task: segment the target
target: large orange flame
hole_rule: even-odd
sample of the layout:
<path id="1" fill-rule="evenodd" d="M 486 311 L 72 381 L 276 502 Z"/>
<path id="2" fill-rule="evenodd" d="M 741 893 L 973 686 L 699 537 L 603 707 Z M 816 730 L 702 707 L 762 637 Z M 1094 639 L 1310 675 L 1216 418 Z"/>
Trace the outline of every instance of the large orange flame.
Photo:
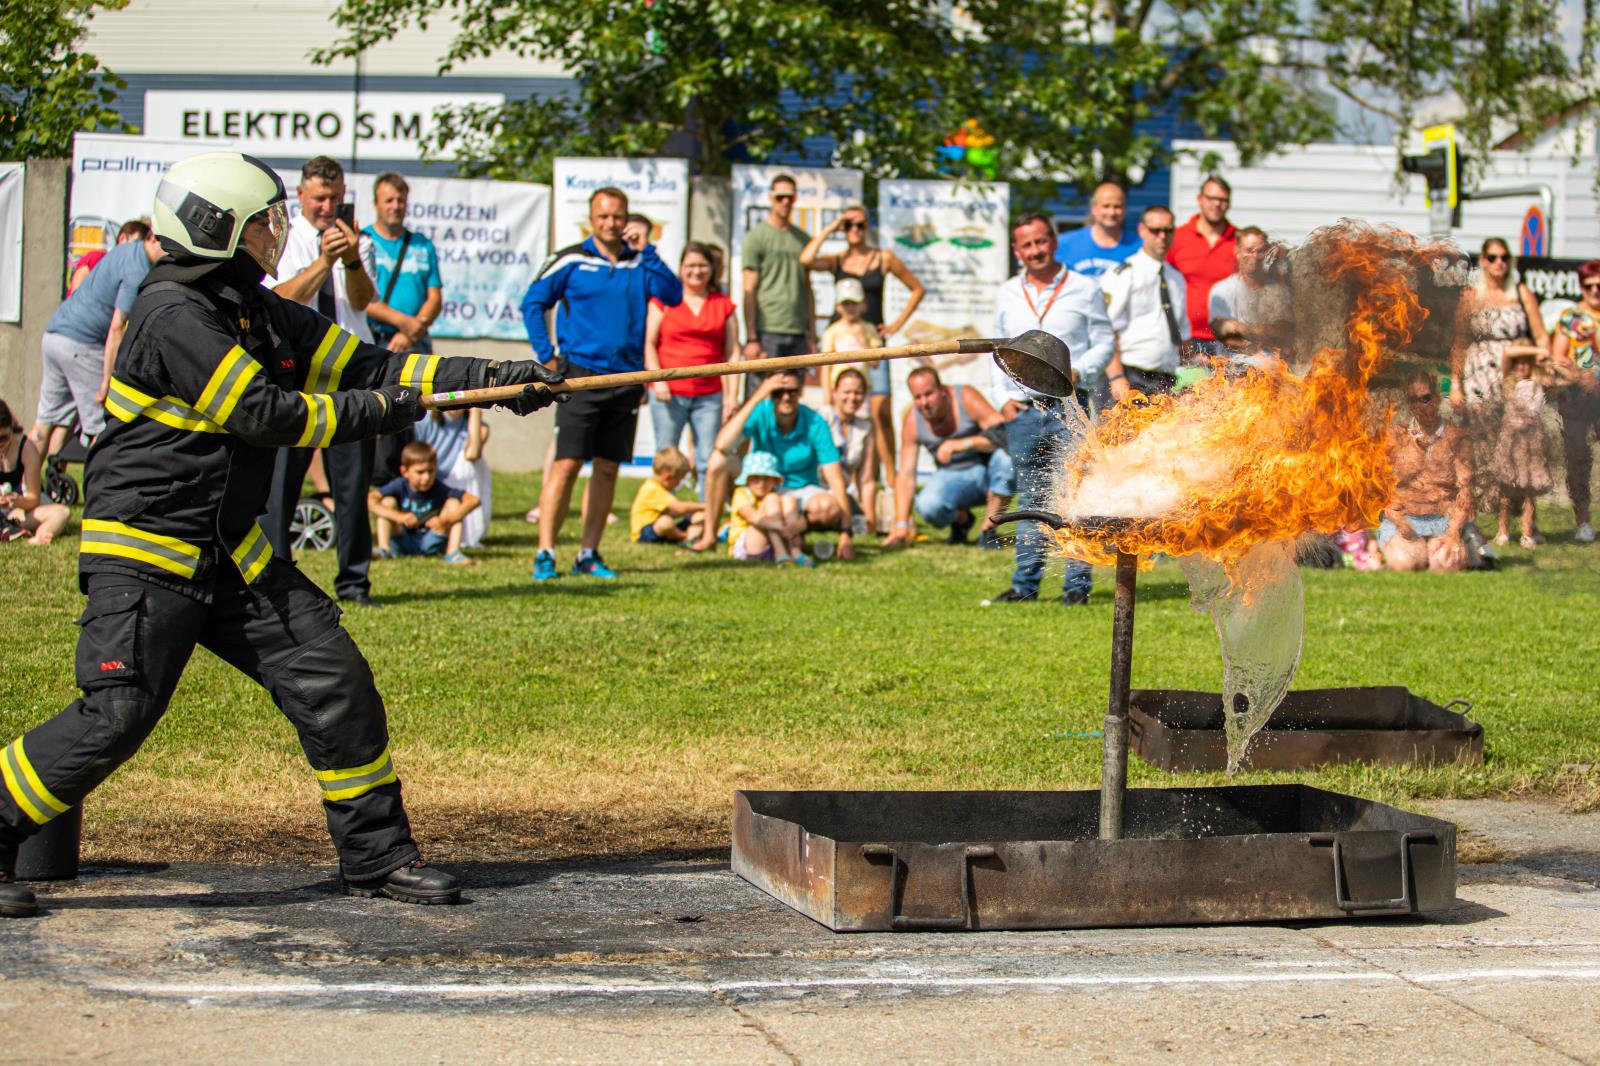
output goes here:
<path id="1" fill-rule="evenodd" d="M 1421 241 L 1403 232 L 1347 222 L 1316 233 L 1307 245 L 1324 291 L 1348 300 L 1341 345 L 1320 348 L 1304 376 L 1293 374 L 1282 360 L 1268 359 L 1241 374 L 1218 361 L 1213 375 L 1175 397 L 1134 398 L 1111 409 L 1066 460 L 1056 505 L 1068 517 L 1103 515 L 1133 519 L 1107 534 L 1070 526 L 1057 534 L 1061 553 L 1091 562 L 1110 564 L 1119 550 L 1138 554 L 1201 555 L 1230 566 L 1258 543 L 1294 538 L 1311 531 L 1331 533 L 1353 522 L 1375 526 L 1394 489 L 1383 429 L 1389 413 L 1370 404 L 1367 386 L 1392 351 L 1408 349 L 1430 315 L 1418 291 L 1430 278 L 1436 287 L 1443 266 L 1461 261 L 1453 245 Z"/>

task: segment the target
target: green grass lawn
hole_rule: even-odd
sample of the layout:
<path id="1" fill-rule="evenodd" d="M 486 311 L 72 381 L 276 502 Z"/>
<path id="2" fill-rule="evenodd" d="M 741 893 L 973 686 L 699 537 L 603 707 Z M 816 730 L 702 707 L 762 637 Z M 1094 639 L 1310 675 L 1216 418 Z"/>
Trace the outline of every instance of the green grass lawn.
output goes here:
<path id="1" fill-rule="evenodd" d="M 1111 614 L 1108 573 L 1100 570 L 1092 606 L 1070 611 L 1053 602 L 982 608 L 980 602 L 1007 587 L 1012 554 L 928 543 L 894 554 L 866 545 L 858 562 L 776 570 L 625 543 L 626 526 L 611 527 L 604 552 L 622 579 L 612 584 L 568 576 L 536 588 L 528 578 L 535 531 L 520 518 L 536 497 L 536 477 L 498 476 L 492 543 L 470 568 L 417 559 L 374 563 L 374 586 L 384 610 L 347 613 L 345 622 L 370 659 L 388 703 L 395 754 L 421 834 L 450 854 L 566 854 L 715 846 L 723 836 L 730 791 L 736 787 L 1091 788 L 1099 778 L 1099 740 L 1063 735 L 1097 731 L 1106 707 Z M 1562 767 L 1600 760 L 1600 547 L 1571 544 L 1571 511 L 1544 514 L 1552 542 L 1532 553 L 1509 547 L 1499 572 L 1440 575 L 1305 571 L 1307 635 L 1295 688 L 1398 684 L 1438 703 L 1465 697 L 1486 731 L 1484 765 L 1413 770 L 1346 767 L 1294 775 L 1292 779 L 1385 800 L 1538 791 L 1592 803 L 1595 778 Z M 204 652 L 198 652 L 166 718 L 142 752 L 87 803 L 90 856 L 161 857 L 292 851 L 326 854 L 314 784 L 291 731 L 261 691 Z M 7 622 L 0 685 L 0 731 L 12 736 L 74 699 L 75 538 L 50 549 L 3 546 Z M 1167 562 L 1140 576 L 1133 686 L 1219 689 L 1222 668 L 1209 618 L 1190 609 L 1179 569 Z M 1166 777 L 1134 759 L 1131 784 L 1218 783 L 1223 777 Z M 329 552 L 304 560 L 311 576 L 328 587 L 334 563 Z M 559 549 L 564 569 L 574 557 L 575 516 Z M 1288 780 L 1288 775 L 1248 774 L 1239 781 Z"/>

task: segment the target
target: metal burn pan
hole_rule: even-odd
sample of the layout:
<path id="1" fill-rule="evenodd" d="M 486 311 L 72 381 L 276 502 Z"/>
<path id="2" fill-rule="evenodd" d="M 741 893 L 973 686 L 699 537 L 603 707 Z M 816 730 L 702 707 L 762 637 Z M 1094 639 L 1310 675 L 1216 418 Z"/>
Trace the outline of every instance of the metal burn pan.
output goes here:
<path id="1" fill-rule="evenodd" d="M 1353 762 L 1392 764 L 1478 763 L 1482 761 L 1483 727 L 1450 707 L 1471 708 L 1460 699 L 1443 708 L 1398 686 L 1293 691 L 1288 693 L 1249 747 L 1241 769 L 1294 770 L 1320 765 Z M 1225 771 L 1227 758 L 1221 694 L 1181 690 L 1136 690 L 1131 694 L 1129 724 L 1132 747 L 1144 761 L 1167 772 Z"/>
<path id="2" fill-rule="evenodd" d="M 1136 789 L 1126 792 L 1124 839 L 1097 840 L 1098 791 L 1027 792 L 739 791 L 734 796 L 732 867 L 741 877 L 834 931 L 1012 930 L 1340 919 L 1439 912 L 1454 905 L 1456 880 L 1455 825 L 1352 796 L 1292 784 L 1182 789 Z"/>

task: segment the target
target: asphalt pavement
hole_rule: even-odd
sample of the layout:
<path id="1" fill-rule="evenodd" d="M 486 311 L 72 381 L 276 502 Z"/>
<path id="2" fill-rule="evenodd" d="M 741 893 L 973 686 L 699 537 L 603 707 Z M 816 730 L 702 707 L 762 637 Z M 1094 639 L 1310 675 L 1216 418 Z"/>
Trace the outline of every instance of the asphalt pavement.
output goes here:
<path id="1" fill-rule="evenodd" d="M 468 888 L 466 906 L 425 908 L 340 895 L 332 867 L 186 864 L 86 868 L 76 881 L 42 885 L 40 919 L 0 921 L 0 997 L 13 1061 L 340 1061 L 379 1053 L 408 1062 L 587 1062 L 1142 1061 L 1163 1057 L 1250 1062 L 1600 1062 L 1600 814 L 1567 815 L 1549 803 L 1478 801 L 1434 804 L 1430 813 L 1461 822 L 1489 863 L 1460 866 L 1456 907 L 1427 919 L 1014 933 L 833 934 L 743 882 L 719 859 L 600 864 L 489 864 L 457 868 Z"/>

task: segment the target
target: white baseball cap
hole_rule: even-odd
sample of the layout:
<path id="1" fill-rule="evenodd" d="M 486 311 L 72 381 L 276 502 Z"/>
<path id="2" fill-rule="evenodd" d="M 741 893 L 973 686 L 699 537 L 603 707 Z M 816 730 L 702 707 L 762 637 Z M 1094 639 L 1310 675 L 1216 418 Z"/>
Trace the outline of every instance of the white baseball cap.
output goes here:
<path id="1" fill-rule="evenodd" d="M 836 303 L 852 302 L 865 303 L 865 293 L 863 285 L 859 279 L 847 276 L 839 278 L 836 282 L 834 296 Z"/>

